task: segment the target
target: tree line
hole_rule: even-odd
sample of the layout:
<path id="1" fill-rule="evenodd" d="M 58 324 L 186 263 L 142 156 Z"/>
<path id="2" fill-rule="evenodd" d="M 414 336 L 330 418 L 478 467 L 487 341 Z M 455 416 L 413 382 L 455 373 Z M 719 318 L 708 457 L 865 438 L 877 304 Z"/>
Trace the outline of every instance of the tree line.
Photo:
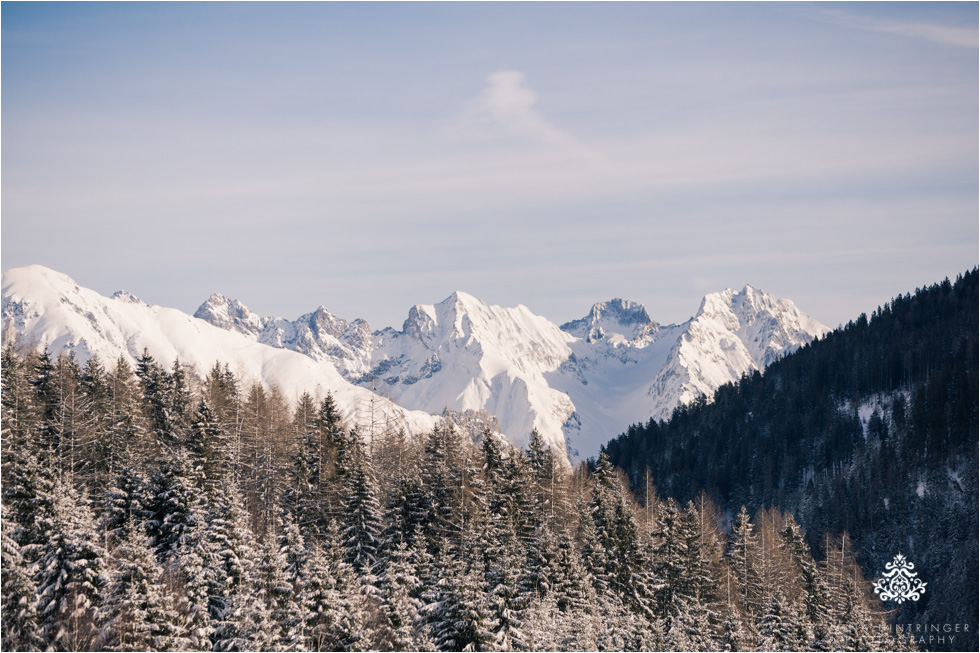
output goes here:
<path id="1" fill-rule="evenodd" d="M 527 449 L 515 449 L 488 429 L 474 439 L 447 416 L 428 435 L 411 437 L 390 427 L 368 439 L 342 420 L 331 395 L 318 400 L 306 392 L 291 402 L 281 389 L 246 384 L 217 363 L 202 379 L 176 361 L 166 369 L 144 351 L 134 370 L 122 357 L 108 369 L 95 357 L 81 364 L 71 355 L 19 350 L 9 343 L 2 351 L 2 646 L 4 650 L 289 650 L 891 650 L 913 644 L 889 634 L 854 557 L 847 534 L 827 535 L 817 558 L 793 515 L 777 510 L 723 512 L 702 492 L 684 505 L 647 488 L 638 501 L 608 457 L 570 471 L 533 432 Z"/>

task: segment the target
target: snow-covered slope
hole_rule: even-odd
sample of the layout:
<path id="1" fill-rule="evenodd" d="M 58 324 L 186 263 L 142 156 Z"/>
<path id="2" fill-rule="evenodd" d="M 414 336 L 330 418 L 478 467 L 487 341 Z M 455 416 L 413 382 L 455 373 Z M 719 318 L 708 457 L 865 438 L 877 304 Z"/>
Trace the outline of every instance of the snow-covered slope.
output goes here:
<path id="1" fill-rule="evenodd" d="M 534 427 L 555 448 L 573 457 L 595 455 L 599 445 L 631 423 L 667 417 L 674 408 L 781 357 L 829 330 L 797 309 L 794 304 L 750 287 L 706 295 L 695 318 L 678 325 L 658 325 L 642 305 L 620 299 L 595 304 L 586 316 L 559 327 L 525 307 L 501 308 L 458 291 L 440 303 L 412 307 L 401 329 L 371 330 L 364 320 L 345 321 L 322 307 L 293 321 L 257 315 L 240 302 L 214 294 L 190 317 L 176 310 L 146 305 L 126 292 L 107 299 L 46 268 L 32 266 L 3 273 L 3 326 L 52 350 L 74 349 L 82 358 L 94 353 L 108 360 L 122 354 L 133 360 L 146 346 L 159 361 L 181 360 L 205 369 L 218 360 L 232 364 L 233 369 L 267 383 L 276 382 L 290 391 L 332 391 L 352 419 L 375 396 L 374 405 L 386 405 L 411 427 L 426 428 L 442 410 L 488 412 L 495 416 L 504 434 L 515 444 L 523 444 Z"/>
<path id="2" fill-rule="evenodd" d="M 351 384 L 331 365 L 320 364 L 309 357 L 293 351 L 266 346 L 238 332 L 217 327 L 173 309 L 147 305 L 128 292 L 119 291 L 111 299 L 79 286 L 69 277 L 40 266 L 29 266 L 4 272 L 2 283 L 4 336 L 12 331 L 25 341 L 53 351 L 72 350 L 83 361 L 95 355 L 108 364 L 122 356 L 133 366 L 145 347 L 158 362 L 168 365 L 178 358 L 203 374 L 216 362 L 227 363 L 240 377 L 269 385 L 276 383 L 290 396 L 297 396 L 305 390 L 322 397 L 332 392 L 343 415 L 350 424 L 358 424 L 359 414 L 375 397 L 369 391 Z M 425 413 L 407 410 L 393 403 L 375 400 L 374 407 L 411 431 L 422 432 L 430 430 L 437 419 Z"/>

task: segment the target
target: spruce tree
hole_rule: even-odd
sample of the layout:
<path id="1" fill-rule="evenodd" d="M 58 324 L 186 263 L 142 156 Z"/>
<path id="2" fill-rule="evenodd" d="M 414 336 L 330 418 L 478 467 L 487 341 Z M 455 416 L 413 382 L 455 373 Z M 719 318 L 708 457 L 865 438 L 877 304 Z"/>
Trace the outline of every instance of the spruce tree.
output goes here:
<path id="1" fill-rule="evenodd" d="M 47 646 L 57 649 L 82 650 L 90 648 L 96 635 L 96 612 L 100 606 L 106 581 L 105 553 L 95 527 L 94 517 L 85 498 L 81 496 L 69 485 L 59 480 L 53 487 L 53 504 L 51 513 L 42 517 L 37 524 L 37 536 L 41 543 L 32 545 L 38 563 L 34 567 L 40 617 L 42 621 L 42 634 Z"/>
<path id="2" fill-rule="evenodd" d="M 177 631 L 177 617 L 163 582 L 163 573 L 150 548 L 144 530 L 132 520 L 125 530 L 127 534 L 115 551 L 103 602 L 97 613 L 101 628 L 94 647 L 101 650 L 126 651 L 166 650 L 174 648 Z"/>
<path id="3" fill-rule="evenodd" d="M 405 542 L 401 542 L 391 551 L 385 574 L 381 584 L 381 610 L 385 620 L 385 631 L 382 648 L 393 651 L 412 651 L 425 650 L 426 640 L 419 613 L 424 603 L 418 598 L 422 585 L 412 558 L 412 551 Z M 420 541 L 417 546 L 423 546 Z"/>
<path id="4" fill-rule="evenodd" d="M 350 457 L 350 467 L 345 477 L 343 504 L 344 529 L 343 534 L 344 560 L 360 578 L 363 586 L 367 588 L 375 588 L 377 581 L 374 572 L 379 560 L 381 544 L 382 519 L 376 481 L 367 454 L 359 440 L 355 440 L 352 444 L 353 450 Z"/>
<path id="5" fill-rule="evenodd" d="M 37 603 L 37 591 L 29 565 L 22 555 L 20 546 L 13 538 L 14 524 L 4 519 L 2 523 L 2 541 L 0 545 L 2 556 L 0 583 L 2 590 L 2 649 L 9 651 L 31 651 L 44 650 L 44 641 L 40 635 L 41 628 Z"/>
<path id="6" fill-rule="evenodd" d="M 757 538 L 751 521 L 746 509 L 743 505 L 734 521 L 727 554 L 731 567 L 734 593 L 742 609 L 751 616 L 758 612 L 760 594 L 755 564 L 755 558 L 758 554 L 757 549 Z"/>
<path id="7" fill-rule="evenodd" d="M 227 466 L 228 448 L 224 432 L 207 402 L 202 398 L 193 415 L 185 442 L 190 468 L 189 472 L 200 491 L 210 490 L 213 486 L 223 480 Z"/>

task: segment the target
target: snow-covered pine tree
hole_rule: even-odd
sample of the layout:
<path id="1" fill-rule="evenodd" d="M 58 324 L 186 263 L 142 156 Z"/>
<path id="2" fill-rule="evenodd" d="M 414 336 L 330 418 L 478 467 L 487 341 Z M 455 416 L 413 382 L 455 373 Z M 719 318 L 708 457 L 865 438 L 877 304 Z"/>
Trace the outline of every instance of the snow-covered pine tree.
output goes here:
<path id="1" fill-rule="evenodd" d="M 37 608 L 37 591 L 28 562 L 24 559 L 19 545 L 13 537 L 15 527 L 13 523 L 4 519 L 2 523 L 2 541 L 0 547 L 2 558 L 0 565 L 0 583 L 3 609 L 0 613 L 2 617 L 2 638 L 0 648 L 6 651 L 32 651 L 43 650 L 45 642 L 41 637 L 41 626 Z"/>
<path id="2" fill-rule="evenodd" d="M 150 495 L 148 503 L 144 508 L 148 514 L 146 525 L 148 534 L 155 549 L 159 560 L 164 562 L 174 555 L 181 539 L 191 523 L 196 509 L 202 506 L 205 499 L 200 489 L 203 483 L 200 472 L 195 469 L 186 451 L 176 446 L 169 457 L 162 461 L 160 465 L 153 473 L 150 480 Z"/>
<path id="3" fill-rule="evenodd" d="M 463 523 L 467 497 L 466 492 L 467 476 L 471 479 L 476 475 L 470 466 L 464 443 L 451 420 L 444 418 L 433 430 L 426 439 L 420 473 L 428 494 L 427 503 L 431 511 L 426 520 L 431 552 L 435 555 L 440 539 L 458 537 Z"/>
<path id="4" fill-rule="evenodd" d="M 746 507 L 742 506 L 733 523 L 727 554 L 732 571 L 733 588 L 732 597 L 736 599 L 740 608 L 751 618 L 760 611 L 759 602 L 760 593 L 756 571 L 755 559 L 757 555 L 758 540 Z"/>
<path id="5" fill-rule="evenodd" d="M 257 623 L 263 623 L 267 619 L 269 623 L 268 632 L 262 633 L 261 650 L 293 650 L 298 637 L 297 625 L 294 620 L 299 611 L 294 592 L 294 586 L 287 573 L 287 561 L 276 534 L 270 528 L 260 542 L 258 563 L 252 575 L 252 582 L 249 591 L 254 601 L 264 601 L 266 605 L 259 616 Z"/>
<path id="6" fill-rule="evenodd" d="M 324 651 L 342 651 L 357 650 L 362 644 L 365 637 L 364 629 L 367 616 L 363 608 L 363 601 L 358 578 L 344 559 L 344 550 L 341 544 L 341 533 L 336 521 L 331 520 L 323 539 L 323 546 L 315 545 L 311 552 L 306 590 L 306 599 L 310 607 L 310 620 L 308 624 L 308 635 L 311 650 Z"/>
<path id="7" fill-rule="evenodd" d="M 40 449 L 45 450 L 54 464 L 54 458 L 60 450 L 60 442 L 54 425 L 57 419 L 57 386 L 54 366 L 49 353 L 46 348 L 43 352 L 29 361 L 28 381 L 34 392 L 33 402 L 36 410 L 38 445 Z"/>
<path id="8" fill-rule="evenodd" d="M 184 368 L 179 359 L 175 359 L 169 377 L 169 382 L 167 390 L 169 405 L 169 426 L 171 431 L 170 436 L 178 443 L 184 440 L 190 424 L 192 407 L 190 392 L 187 386 L 186 375 Z"/>
<path id="9" fill-rule="evenodd" d="M 653 572 L 661 582 L 657 596 L 658 612 L 661 617 L 668 620 L 668 628 L 671 619 L 677 616 L 690 595 L 689 583 L 690 579 L 688 542 L 678 505 L 674 499 L 670 497 L 662 508 L 656 522 L 657 530 L 653 535 L 655 546 L 653 553 Z"/>
<path id="10" fill-rule="evenodd" d="M 326 525 L 326 512 L 323 506 L 324 497 L 321 488 L 321 480 L 322 448 L 320 424 L 315 403 L 311 395 L 304 393 L 298 401 L 293 419 L 297 440 L 289 471 L 289 478 L 283 500 L 284 507 L 291 512 L 295 521 L 310 532 L 320 532 Z"/>
<path id="11" fill-rule="evenodd" d="M 208 403 L 202 397 L 193 413 L 184 443 L 187 453 L 191 476 L 201 492 L 210 491 L 214 485 L 221 482 L 225 478 L 228 465 L 228 444 L 224 433 Z"/>
<path id="12" fill-rule="evenodd" d="M 269 604 L 267 588 L 258 582 L 254 587 L 239 586 L 232 595 L 222 623 L 216 632 L 217 640 L 214 646 L 215 651 L 280 651 L 276 626 L 272 617 L 272 611 Z"/>
<path id="13" fill-rule="evenodd" d="M 451 545 L 447 541 L 434 565 L 437 579 L 430 591 L 430 598 L 426 607 L 427 622 L 430 626 L 433 640 L 439 650 L 484 650 L 493 648 L 493 634 L 490 628 L 486 605 L 487 590 L 482 558 L 473 541 Z"/>
<path id="14" fill-rule="evenodd" d="M 390 552 L 385 574 L 381 582 L 381 611 L 385 619 L 385 625 L 381 641 L 383 649 L 394 651 L 412 651 L 425 650 L 427 640 L 420 614 L 423 604 L 418 597 L 423 585 L 422 581 L 418 576 L 412 557 L 413 553 L 405 542 L 400 542 Z M 418 542 L 415 546 L 424 547 L 424 542 Z"/>
<path id="15" fill-rule="evenodd" d="M 368 456 L 355 431 L 352 436 L 350 463 L 345 479 L 342 510 L 344 527 L 343 536 L 344 560 L 359 577 L 362 586 L 369 593 L 376 593 L 377 579 L 375 569 L 378 563 L 381 545 L 381 532 L 383 527 L 376 483 Z"/>
<path id="16" fill-rule="evenodd" d="M 42 626 L 42 635 L 48 647 L 63 650 L 86 650 L 91 648 L 97 633 L 95 615 L 100 606 L 106 581 L 105 552 L 95 526 L 94 517 L 86 499 L 78 494 L 70 485 L 59 480 L 54 483 L 51 513 L 40 517 L 36 524 L 36 544 L 32 544 L 39 610 Z"/>
<path id="17" fill-rule="evenodd" d="M 105 466 L 102 472 L 106 478 L 112 479 L 121 467 L 141 468 L 151 456 L 145 441 L 146 431 L 146 423 L 137 393 L 135 377 L 131 368 L 124 358 L 120 356 L 106 380 L 107 404 L 107 412 L 103 419 L 105 429 L 98 439 L 105 450 L 102 456 Z"/>
<path id="18" fill-rule="evenodd" d="M 794 651 L 806 646 L 806 642 L 799 641 L 798 636 L 800 632 L 799 625 L 800 616 L 796 611 L 792 602 L 788 601 L 781 591 L 777 589 L 770 597 L 759 620 L 757 627 L 757 648 L 761 651 Z"/>
<path id="19" fill-rule="evenodd" d="M 305 638 L 309 651 L 331 651 L 350 650 L 358 638 L 358 625 L 351 622 L 351 607 L 348 599 L 341 596 L 331 569 L 329 556 L 318 542 L 311 547 L 301 601 L 310 608 L 305 626 Z M 335 529 L 333 535 L 340 537 Z"/>
<path id="20" fill-rule="evenodd" d="M 172 566 L 179 580 L 178 587 L 183 589 L 177 594 L 175 609 L 178 616 L 179 636 L 174 647 L 183 650 L 206 651 L 211 649 L 211 639 L 215 629 L 216 617 L 224 608 L 224 604 L 217 605 L 210 592 L 220 586 L 217 543 L 213 537 L 206 510 L 202 505 L 193 509 L 188 529 L 184 531 L 180 540 Z"/>
<path id="21" fill-rule="evenodd" d="M 513 524 L 505 515 L 490 515 L 489 528 L 484 542 L 485 552 L 484 557 L 486 568 L 486 601 L 487 627 L 492 634 L 491 647 L 496 650 L 522 650 L 527 648 L 527 639 L 522 629 L 526 611 L 532 595 L 522 591 L 520 580 L 522 576 L 520 546 Z"/>
<path id="22" fill-rule="evenodd" d="M 262 614 L 253 616 L 248 612 L 253 606 L 248 603 L 254 598 L 250 593 L 253 582 L 252 576 L 256 563 L 256 548 L 254 537 L 248 524 L 248 515 L 243 505 L 240 491 L 233 483 L 216 489 L 209 525 L 215 558 L 214 568 L 216 573 L 211 577 L 212 585 L 209 591 L 210 611 L 215 623 L 212 639 L 214 650 L 231 650 L 246 643 L 251 647 L 251 627 L 262 620 Z"/>
<path id="23" fill-rule="evenodd" d="M 401 543 L 412 545 L 416 536 L 422 537 L 424 544 L 428 544 L 422 530 L 431 511 L 428 494 L 423 484 L 417 465 L 411 465 L 395 483 L 391 494 L 388 499 L 385 511 L 384 528 L 381 535 L 383 554 L 389 554 Z"/>
<path id="24" fill-rule="evenodd" d="M 0 354 L 0 403 L 3 407 L 0 411 L 0 425 L 4 446 L 5 458 L 9 457 L 10 453 L 37 442 L 40 425 L 39 408 L 35 399 L 35 393 L 28 377 L 33 365 L 29 360 L 20 356 L 11 344 L 6 344 Z M 5 459 L 4 468 L 8 465 Z"/>
<path id="25" fill-rule="evenodd" d="M 142 526 L 143 522 L 154 517 L 149 511 L 152 504 L 151 489 L 146 479 L 133 467 L 126 465 L 119 467 L 110 479 L 102 498 L 98 527 L 104 538 L 104 547 L 111 552 L 117 543 L 128 538 L 128 529 L 133 522 Z"/>
<path id="26" fill-rule="evenodd" d="M 320 467 L 320 488 L 324 499 L 323 503 L 328 509 L 323 519 L 342 519 L 341 508 L 344 484 L 344 477 L 350 464 L 349 457 L 352 440 L 344 424 L 332 395 L 329 392 L 320 405 L 318 416 L 321 458 Z"/>
<path id="27" fill-rule="evenodd" d="M 727 651 L 739 651 L 746 650 L 752 647 L 754 643 L 751 640 L 750 634 L 746 629 L 738 612 L 737 608 L 733 604 L 729 604 L 722 627 L 722 633 L 719 645 L 720 650 Z"/>
<path id="28" fill-rule="evenodd" d="M 806 645 L 810 648 L 821 650 L 825 649 L 830 623 L 830 599 L 828 589 L 816 562 L 813 558 L 803 532 L 791 514 L 781 534 L 782 545 L 788 553 L 795 573 L 795 583 L 800 587 L 802 604 L 801 617 L 801 625 L 810 633 Z"/>
<path id="29" fill-rule="evenodd" d="M 14 523 L 14 537 L 22 548 L 22 552 L 29 563 L 35 562 L 40 555 L 39 550 L 46 542 L 55 520 L 55 490 L 56 482 L 55 471 L 51 465 L 43 463 L 28 446 L 4 449 L 2 495 L 2 503 L 5 508 L 4 517 Z M 41 452 L 46 458 L 48 452 Z"/>
<path id="30" fill-rule="evenodd" d="M 310 553 L 298 524 L 289 517 L 287 513 L 278 537 L 279 552 L 285 562 L 284 572 L 286 581 L 291 588 L 293 596 L 282 619 L 282 642 L 285 649 L 295 651 L 308 651 L 307 624 L 311 616 L 309 601 L 307 595 L 307 585 L 309 581 Z"/>
<path id="31" fill-rule="evenodd" d="M 92 356 L 86 362 L 82 369 L 79 382 L 85 416 L 84 425 L 79 431 L 80 456 L 82 460 L 79 471 L 80 475 L 79 479 L 94 493 L 100 493 L 107 483 L 111 454 L 104 435 L 109 425 L 109 401 L 108 376 L 98 357 Z"/>
<path id="32" fill-rule="evenodd" d="M 112 557 L 108 583 L 104 593 L 104 600 L 96 615 L 100 628 L 93 650 L 129 651 L 166 650 L 174 648 L 177 631 L 177 617 L 163 582 L 163 572 L 150 548 L 146 534 L 138 523 L 131 519 L 125 530 L 126 536 L 119 544 Z"/>
<path id="33" fill-rule="evenodd" d="M 688 502 L 683 519 L 683 527 L 687 546 L 688 594 L 696 598 L 708 612 L 712 622 L 720 621 L 717 609 L 721 596 L 719 592 L 721 573 L 720 567 L 721 545 L 717 527 L 719 515 L 717 509 L 702 491 L 695 501 Z"/>
<path id="34" fill-rule="evenodd" d="M 157 363 L 145 348 L 142 354 L 137 360 L 136 374 L 143 396 L 143 404 L 147 413 L 157 446 L 169 448 L 177 443 L 173 436 L 171 423 L 170 380 L 166 371 Z"/>

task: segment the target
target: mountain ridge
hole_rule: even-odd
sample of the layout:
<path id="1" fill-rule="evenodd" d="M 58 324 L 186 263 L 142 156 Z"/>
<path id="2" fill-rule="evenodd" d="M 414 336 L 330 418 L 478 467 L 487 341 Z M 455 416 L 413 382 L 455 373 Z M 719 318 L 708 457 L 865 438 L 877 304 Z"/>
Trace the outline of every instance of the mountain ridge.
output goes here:
<path id="1" fill-rule="evenodd" d="M 277 366 L 283 366 L 290 383 L 308 382 L 324 391 L 334 384 L 347 402 L 346 417 L 356 418 L 359 405 L 379 395 L 396 407 L 399 418 L 423 427 L 443 411 L 486 411 L 495 416 L 504 434 L 516 445 L 523 445 L 534 428 L 549 445 L 573 458 L 594 453 L 610 434 L 621 431 L 624 424 L 668 417 L 673 409 L 767 364 L 830 330 L 786 301 L 749 286 L 705 295 L 697 314 L 685 323 L 659 325 L 642 304 L 618 298 L 595 303 L 584 317 L 558 326 L 522 305 L 509 308 L 491 305 L 463 291 L 455 291 L 441 302 L 411 306 L 400 331 L 390 327 L 373 331 L 364 319 L 340 319 L 323 306 L 294 320 L 257 314 L 240 301 L 214 293 L 190 316 L 173 309 L 147 305 L 124 290 L 107 299 L 61 274 L 37 265 L 3 272 L 3 315 L 5 336 L 9 330 L 45 346 L 113 358 L 124 352 L 135 359 L 137 345 L 144 345 L 162 362 L 175 357 L 206 369 L 217 360 L 235 362 L 264 383 L 284 383 Z M 246 354 L 256 361 L 241 361 Z"/>

